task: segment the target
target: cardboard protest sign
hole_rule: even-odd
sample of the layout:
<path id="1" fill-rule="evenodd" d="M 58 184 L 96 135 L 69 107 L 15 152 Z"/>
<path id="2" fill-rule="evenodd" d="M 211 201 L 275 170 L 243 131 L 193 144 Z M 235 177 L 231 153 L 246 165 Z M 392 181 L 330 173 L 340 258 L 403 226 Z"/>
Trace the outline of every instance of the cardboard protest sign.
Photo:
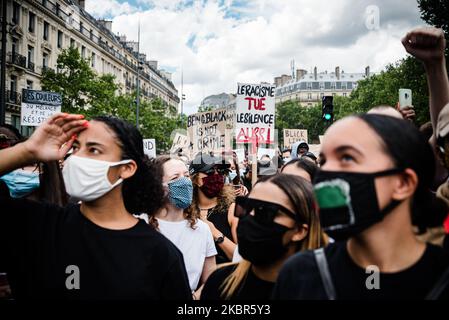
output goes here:
<path id="1" fill-rule="evenodd" d="M 156 144 L 155 139 L 143 139 L 144 149 L 144 153 L 150 158 L 155 158 L 156 156 Z"/>
<path id="2" fill-rule="evenodd" d="M 236 102 L 235 129 L 236 143 L 272 144 L 274 143 L 275 115 L 275 86 L 268 84 L 243 84 L 239 83 L 238 85 Z"/>
<path id="3" fill-rule="evenodd" d="M 308 142 L 308 134 L 307 130 L 297 129 L 285 129 L 283 130 L 284 142 L 284 148 L 291 148 L 291 145 L 298 141 L 304 140 L 307 144 Z"/>
<path id="4" fill-rule="evenodd" d="M 309 152 L 311 152 L 318 158 L 319 155 L 321 150 L 321 144 L 309 144 Z"/>
<path id="5" fill-rule="evenodd" d="M 180 133 L 178 132 L 176 132 L 175 137 L 174 135 L 172 146 L 170 150 L 170 153 L 176 152 L 181 149 L 184 151 L 182 152 L 186 154 L 188 153 L 189 145 L 190 144 L 188 136 Z"/>
<path id="6" fill-rule="evenodd" d="M 324 135 L 319 135 L 319 140 L 321 145 L 323 143 Z"/>
<path id="7" fill-rule="evenodd" d="M 23 89 L 22 93 L 21 116 L 21 126 L 38 126 L 45 121 L 50 117 L 55 114 L 61 112 L 62 97 L 59 93 L 40 91 L 35 90 Z"/>
<path id="8" fill-rule="evenodd" d="M 192 153 L 193 158 L 198 153 L 220 152 L 230 148 L 230 137 L 226 137 L 226 125 L 227 121 L 225 108 L 194 114 L 188 116 L 187 126 L 188 136 L 191 143 Z"/>

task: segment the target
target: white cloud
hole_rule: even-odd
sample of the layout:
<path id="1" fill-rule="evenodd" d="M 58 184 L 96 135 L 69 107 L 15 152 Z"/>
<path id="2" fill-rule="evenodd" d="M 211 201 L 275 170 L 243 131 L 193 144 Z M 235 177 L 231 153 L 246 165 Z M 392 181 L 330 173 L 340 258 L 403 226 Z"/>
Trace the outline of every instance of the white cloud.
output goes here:
<path id="1" fill-rule="evenodd" d="M 87 0 L 86 3 L 86 11 L 96 17 L 108 18 L 117 16 L 123 14 L 129 14 L 135 11 L 137 9 L 127 2 L 120 3 L 115 0 Z"/>
<path id="2" fill-rule="evenodd" d="M 400 39 L 409 29 L 420 24 L 418 8 L 410 5 L 410 0 L 391 1 L 381 0 L 344 0 L 331 2 L 323 0 L 299 0 L 195 1 L 190 6 L 188 1 L 172 0 L 139 0 L 137 4 L 151 3 L 151 8 L 146 10 L 121 12 L 113 18 L 113 31 L 126 34 L 130 39 L 137 40 L 137 26 L 139 19 L 141 24 L 141 48 L 149 58 L 158 60 L 160 66 L 177 70 L 173 76 L 174 83 L 180 91 L 181 67 L 184 71 L 185 112 L 194 112 L 204 97 L 221 92 L 235 92 L 237 82 L 248 82 L 273 81 L 273 77 L 283 73 L 289 73 L 290 59 L 295 58 L 297 67 L 311 70 L 315 65 L 320 70 L 333 70 L 337 65 L 347 72 L 362 72 L 368 64 L 373 71 L 380 71 L 384 66 L 405 56 L 405 52 L 401 46 Z M 365 10 L 368 5 L 378 5 L 380 12 L 380 29 L 371 31 L 365 27 Z"/>

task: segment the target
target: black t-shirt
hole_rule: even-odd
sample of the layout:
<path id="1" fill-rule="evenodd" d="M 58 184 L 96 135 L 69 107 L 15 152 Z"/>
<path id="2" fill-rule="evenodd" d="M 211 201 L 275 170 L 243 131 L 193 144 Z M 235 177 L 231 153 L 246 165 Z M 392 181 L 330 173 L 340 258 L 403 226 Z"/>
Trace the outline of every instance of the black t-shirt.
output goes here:
<path id="1" fill-rule="evenodd" d="M 274 285 L 274 282 L 269 282 L 261 279 L 256 276 L 250 268 L 246 277 L 240 285 L 236 292 L 230 300 L 265 300 L 270 299 Z M 221 296 L 221 290 L 220 286 L 224 283 L 225 279 L 236 269 L 236 265 L 232 265 L 220 268 L 211 274 L 206 282 L 201 295 L 201 300 L 225 300 Z"/>
<path id="2" fill-rule="evenodd" d="M 228 220 L 228 213 L 227 209 L 222 211 L 218 211 L 215 206 L 214 208 L 208 210 L 207 217 L 208 220 L 213 223 L 216 228 L 226 237 L 232 241 L 234 241 L 232 236 L 232 232 Z M 225 253 L 218 244 L 215 244 L 217 252 L 216 259 L 216 263 L 219 264 L 223 263 L 232 262 L 228 258 Z"/>
<path id="3" fill-rule="evenodd" d="M 25 298 L 42 299 L 46 298 L 67 299 L 191 299 L 191 293 L 182 255 L 178 249 L 165 237 L 141 220 L 134 226 L 125 230 L 112 230 L 103 228 L 93 223 L 81 213 L 78 205 L 70 205 L 64 208 L 37 202 L 6 197 L 0 200 L 0 270 L 6 271 L 15 298 Z"/>
<path id="4" fill-rule="evenodd" d="M 347 300 L 372 300 L 379 299 L 383 300 L 404 299 L 424 299 L 449 265 L 449 259 L 447 254 L 442 248 L 428 244 L 423 256 L 412 266 L 402 271 L 394 273 L 379 273 L 379 289 L 368 289 L 366 283 L 368 277 L 373 274 L 355 264 L 348 253 L 345 241 L 329 245 L 325 249 L 326 256 L 338 299 Z M 327 299 L 314 255 L 312 251 L 297 254 L 289 259 L 283 267 L 278 278 L 273 295 L 273 299 L 302 299 L 306 300 Z M 441 298 L 449 299 L 449 288 L 446 288 Z M 373 283 L 370 278 L 369 283 Z"/>

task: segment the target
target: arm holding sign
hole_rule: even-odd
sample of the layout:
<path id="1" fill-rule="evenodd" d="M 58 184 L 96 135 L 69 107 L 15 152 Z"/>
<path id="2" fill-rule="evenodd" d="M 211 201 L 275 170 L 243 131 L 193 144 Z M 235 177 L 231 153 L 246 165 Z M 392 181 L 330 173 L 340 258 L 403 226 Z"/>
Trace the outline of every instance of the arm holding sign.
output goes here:
<path id="1" fill-rule="evenodd" d="M 0 150 L 0 176 L 15 169 L 40 161 L 44 162 L 62 159 L 71 147 L 73 143 L 75 135 L 85 129 L 88 124 L 87 120 L 83 120 L 84 116 L 60 113 L 53 116 L 40 126 L 36 130 L 27 141 L 18 144 L 10 148 Z"/>

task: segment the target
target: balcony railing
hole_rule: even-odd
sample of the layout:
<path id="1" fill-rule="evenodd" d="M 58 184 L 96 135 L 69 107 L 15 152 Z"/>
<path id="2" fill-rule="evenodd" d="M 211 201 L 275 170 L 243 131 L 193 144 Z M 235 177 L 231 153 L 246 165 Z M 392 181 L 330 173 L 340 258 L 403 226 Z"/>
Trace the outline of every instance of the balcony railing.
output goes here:
<path id="1" fill-rule="evenodd" d="M 24 68 L 26 68 L 26 57 L 17 53 L 10 52 L 9 54 L 8 52 L 8 63 Z"/>
<path id="2" fill-rule="evenodd" d="M 28 60 L 28 64 L 27 69 L 33 72 L 35 72 L 35 64 L 33 62 L 29 61 Z"/>
<path id="3" fill-rule="evenodd" d="M 19 92 L 7 90 L 6 93 L 6 102 L 12 104 L 16 105 L 20 105 L 21 103 L 21 95 Z"/>

